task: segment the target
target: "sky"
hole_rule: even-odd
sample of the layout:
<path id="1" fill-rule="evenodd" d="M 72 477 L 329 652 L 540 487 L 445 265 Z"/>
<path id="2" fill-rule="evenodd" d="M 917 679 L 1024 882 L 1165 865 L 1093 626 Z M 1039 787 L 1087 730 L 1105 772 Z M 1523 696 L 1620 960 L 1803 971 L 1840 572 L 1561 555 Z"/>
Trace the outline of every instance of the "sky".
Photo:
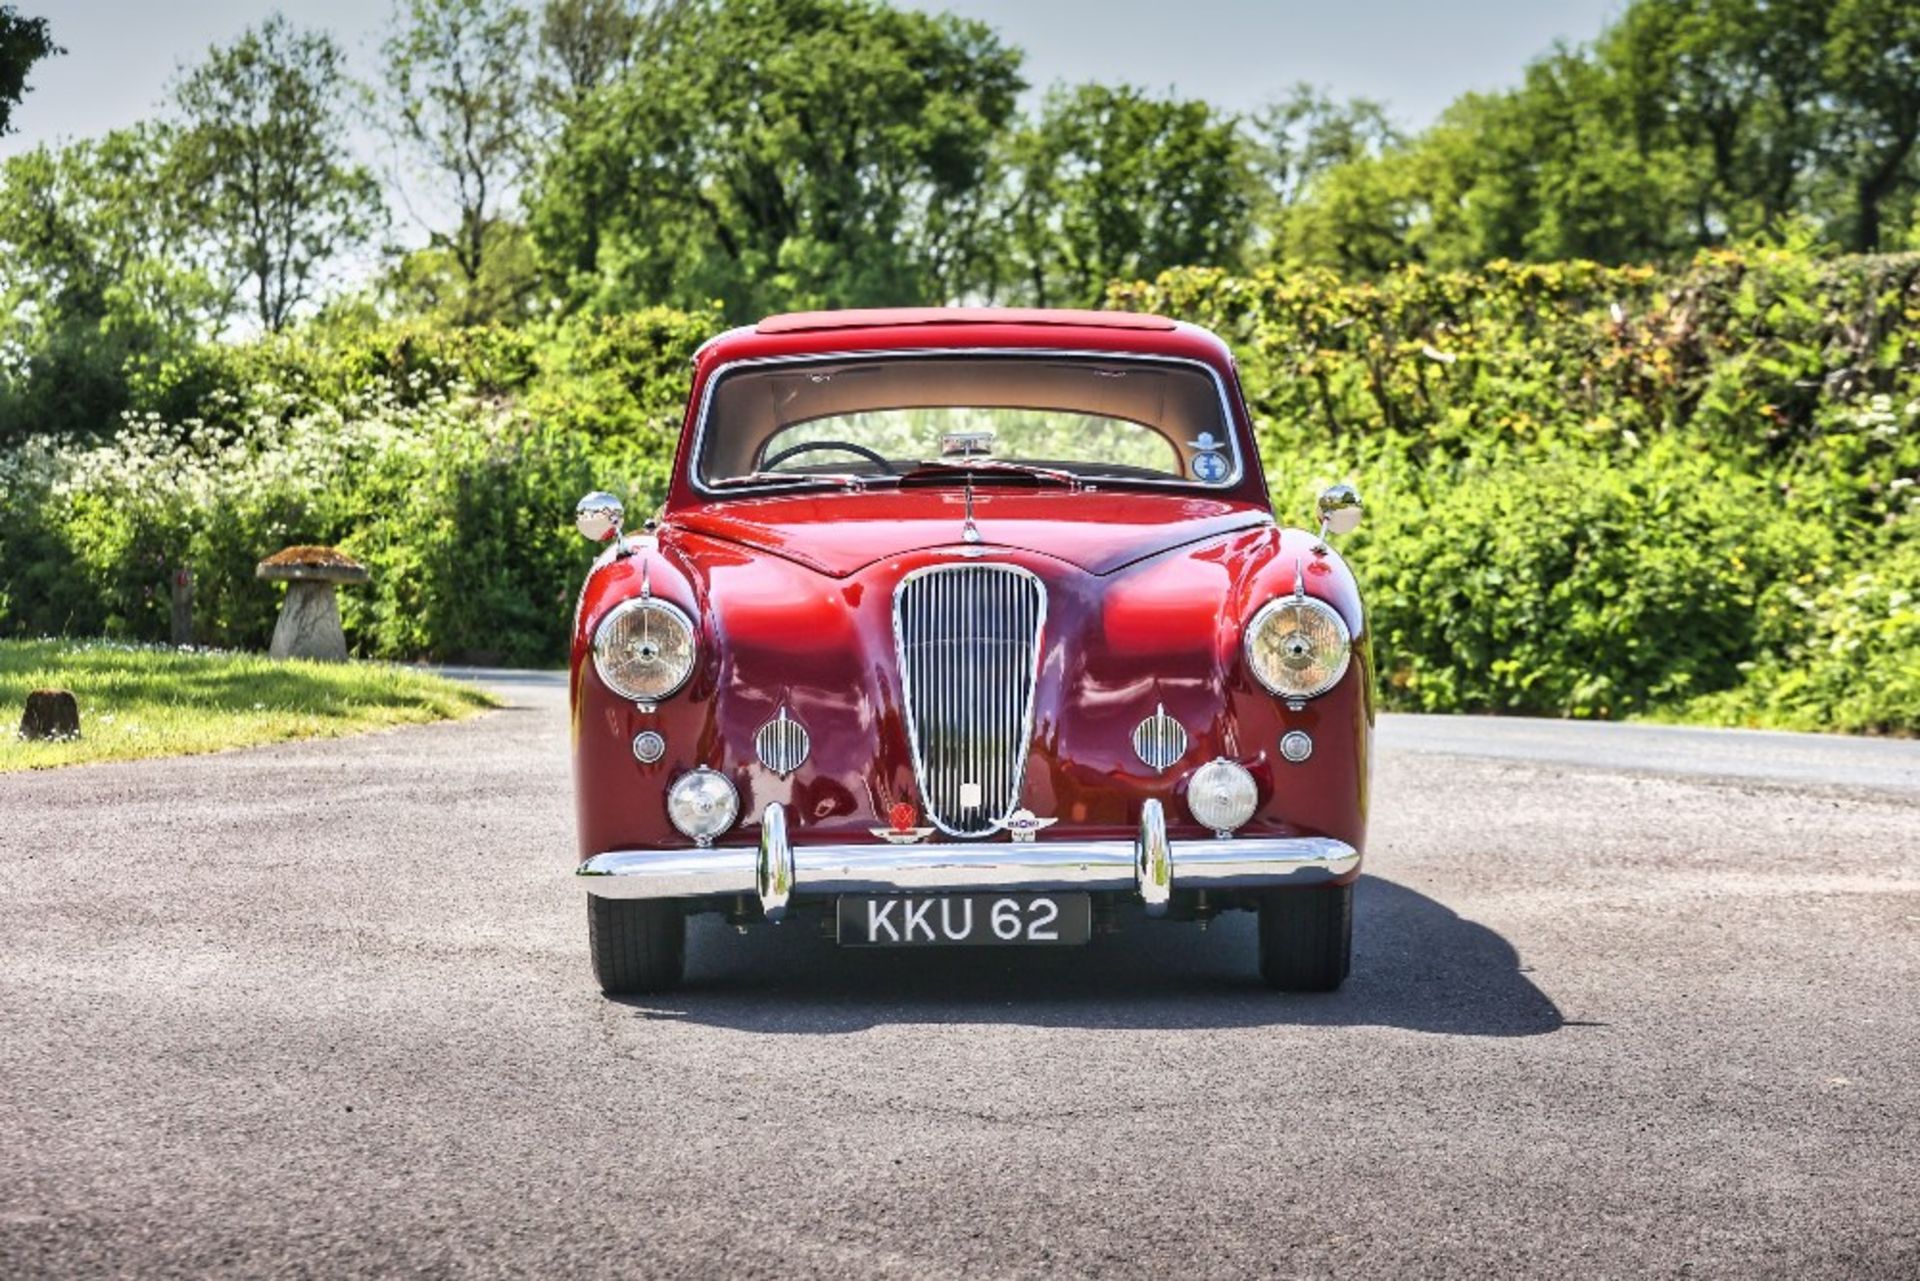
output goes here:
<path id="1" fill-rule="evenodd" d="M 1339 96 L 1380 100 L 1403 127 L 1421 128 L 1460 92 L 1512 85 L 1526 62 L 1559 40 L 1588 41 L 1619 11 L 1625 0 L 1248 0 L 930 0 L 913 6 L 984 20 L 1027 54 L 1025 75 L 1037 92 L 1052 83 L 1100 79 L 1206 98 L 1232 111 L 1252 110 L 1302 80 Z M 160 103 L 177 68 L 278 9 L 298 25 L 330 28 L 348 49 L 361 76 L 372 79 L 393 0 L 6 0 L 24 14 L 46 16 L 68 54 L 36 65 L 29 78 L 30 92 L 14 114 L 15 133 L 0 140 L 0 158 L 57 139 L 90 136 L 143 119 Z"/>

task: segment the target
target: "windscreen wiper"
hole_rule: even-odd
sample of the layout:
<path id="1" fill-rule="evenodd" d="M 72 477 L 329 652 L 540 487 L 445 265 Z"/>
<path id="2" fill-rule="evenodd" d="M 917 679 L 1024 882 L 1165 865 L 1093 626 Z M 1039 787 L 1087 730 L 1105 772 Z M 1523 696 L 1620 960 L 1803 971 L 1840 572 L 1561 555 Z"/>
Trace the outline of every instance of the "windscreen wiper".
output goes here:
<path id="1" fill-rule="evenodd" d="M 728 488 L 767 483 L 802 484 L 825 483 L 853 490 L 862 490 L 871 478 L 848 473 L 809 473 L 766 471 L 758 471 L 707 481 L 709 488 Z"/>

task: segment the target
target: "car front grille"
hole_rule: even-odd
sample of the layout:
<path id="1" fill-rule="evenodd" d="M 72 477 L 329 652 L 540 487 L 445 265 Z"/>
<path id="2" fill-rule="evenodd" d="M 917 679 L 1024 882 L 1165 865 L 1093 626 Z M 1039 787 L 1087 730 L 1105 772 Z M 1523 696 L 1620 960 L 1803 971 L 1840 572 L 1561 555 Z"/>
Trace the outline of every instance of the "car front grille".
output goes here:
<path id="1" fill-rule="evenodd" d="M 989 835 L 1018 806 L 1020 781 L 1030 735 L 1040 639 L 1046 608 L 1046 590 L 1034 575 L 1018 567 L 1002 565 L 955 565 L 915 571 L 902 580 L 895 594 L 894 621 L 915 770 L 928 820 L 951 836 Z"/>

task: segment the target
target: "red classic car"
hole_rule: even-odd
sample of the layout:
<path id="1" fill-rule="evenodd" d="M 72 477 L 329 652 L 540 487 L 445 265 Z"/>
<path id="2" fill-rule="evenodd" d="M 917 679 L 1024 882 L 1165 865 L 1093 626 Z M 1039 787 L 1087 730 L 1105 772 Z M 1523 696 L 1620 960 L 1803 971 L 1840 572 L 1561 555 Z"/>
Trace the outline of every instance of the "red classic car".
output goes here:
<path id="1" fill-rule="evenodd" d="M 589 494 L 576 513 L 583 534 L 607 545 L 583 587 L 571 642 L 572 727 L 580 857 L 594 970 L 608 994 L 663 989 L 682 980 L 687 915 L 717 911 L 739 926 L 818 914 L 847 946 L 1074 945 L 1139 916 L 1201 923 L 1226 910 L 1257 910 L 1260 973 L 1281 990 L 1333 990 L 1349 971 L 1352 890 L 1363 848 L 1372 717 L 1371 657 L 1356 582 L 1327 539 L 1358 524 L 1360 499 L 1345 485 L 1321 494 L 1317 532 L 1275 524 L 1232 357 L 1212 333 L 1156 316 L 1102 312 L 939 309 L 781 315 L 710 340 L 695 356 L 689 407 L 663 511 L 633 537 L 613 496 Z"/>

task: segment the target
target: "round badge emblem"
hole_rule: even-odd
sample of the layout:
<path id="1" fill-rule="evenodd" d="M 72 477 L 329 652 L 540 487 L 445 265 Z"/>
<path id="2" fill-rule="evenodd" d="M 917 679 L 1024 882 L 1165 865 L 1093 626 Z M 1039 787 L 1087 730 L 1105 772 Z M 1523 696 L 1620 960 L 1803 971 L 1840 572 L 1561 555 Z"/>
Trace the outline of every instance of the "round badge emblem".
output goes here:
<path id="1" fill-rule="evenodd" d="M 1191 462 L 1191 469 L 1194 477 L 1205 483 L 1216 484 L 1225 480 L 1229 471 L 1229 464 L 1225 458 L 1215 453 L 1200 453 L 1195 455 Z"/>

